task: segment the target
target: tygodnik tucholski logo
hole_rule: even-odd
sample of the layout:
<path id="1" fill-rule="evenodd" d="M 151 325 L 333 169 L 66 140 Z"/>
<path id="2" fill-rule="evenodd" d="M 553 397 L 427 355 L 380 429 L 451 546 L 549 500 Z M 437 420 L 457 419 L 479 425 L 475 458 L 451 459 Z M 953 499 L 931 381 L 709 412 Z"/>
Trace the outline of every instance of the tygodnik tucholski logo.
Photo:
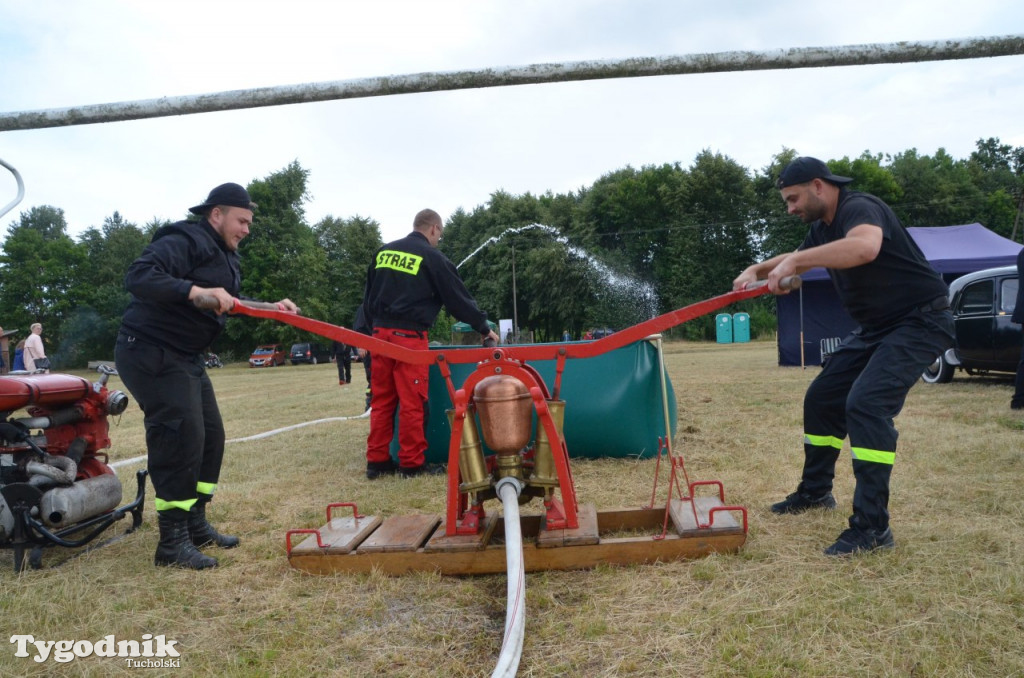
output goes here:
<path id="1" fill-rule="evenodd" d="M 180 667 L 180 652 L 174 647 L 178 641 L 168 639 L 163 635 L 142 634 L 142 640 L 116 640 L 114 635 L 108 635 L 94 643 L 88 640 L 36 640 L 31 634 L 12 635 L 9 642 L 16 645 L 15 656 L 26 658 L 31 656 L 34 662 L 43 663 L 52 658 L 56 663 L 66 663 L 78 658 L 93 656 L 123 658 L 129 667 Z"/>

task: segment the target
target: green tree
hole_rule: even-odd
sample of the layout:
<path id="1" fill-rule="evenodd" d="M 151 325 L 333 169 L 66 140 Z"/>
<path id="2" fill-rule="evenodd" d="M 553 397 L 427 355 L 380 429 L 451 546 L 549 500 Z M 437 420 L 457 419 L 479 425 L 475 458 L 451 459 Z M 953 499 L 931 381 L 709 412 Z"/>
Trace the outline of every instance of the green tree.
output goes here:
<path id="1" fill-rule="evenodd" d="M 375 252 L 383 245 L 378 221 L 358 216 L 347 219 L 339 219 L 329 215 L 316 224 L 314 228 L 318 246 L 324 251 L 326 258 L 326 270 L 321 293 L 327 296 L 326 321 L 352 328 L 357 307 L 362 301 L 366 278 L 366 273 Z"/>
<path id="2" fill-rule="evenodd" d="M 324 318 L 328 310 L 329 292 L 323 286 L 326 269 L 326 254 L 317 244 L 315 234 L 305 221 L 303 204 L 307 199 L 306 185 L 309 173 L 294 161 L 283 169 L 248 185 L 247 190 L 257 206 L 250 235 L 243 240 L 239 248 L 243 278 L 242 294 L 251 298 L 273 301 L 288 297 L 297 304 L 305 316 Z M 291 343 L 297 333 L 291 326 L 268 320 L 250 319 L 237 319 L 229 322 L 215 350 L 243 356 L 260 343 Z M 303 336 L 303 340 L 315 340 L 319 337 Z"/>
<path id="3" fill-rule="evenodd" d="M 977 140 L 975 150 L 967 161 L 968 170 L 975 185 L 985 196 L 985 204 L 977 219 L 992 230 L 1007 237 L 1016 237 L 1021 230 L 1021 212 L 1024 208 L 1024 147 L 1013 147 L 1007 144 L 1002 144 L 998 138 Z"/>
<path id="4" fill-rule="evenodd" d="M 754 191 L 748 171 L 733 160 L 723 155 L 704 151 L 698 155 L 684 182 L 669 198 L 676 214 L 664 259 L 658 262 L 660 287 L 666 311 L 729 291 L 735 276 L 753 261 L 755 252 L 756 214 L 753 209 Z M 713 332 L 713 319 L 704 318 L 691 322 L 683 331 L 688 336 L 710 336 Z"/>
<path id="5" fill-rule="evenodd" d="M 973 181 L 966 162 L 953 159 L 945 150 L 940 148 L 934 157 L 918 155 L 916 149 L 910 149 L 892 158 L 890 165 L 890 170 L 903 192 L 903 200 L 890 205 L 905 226 L 943 226 L 970 223 L 977 221 L 985 206 L 985 197 Z"/>
<path id="6" fill-rule="evenodd" d="M 121 318 L 130 300 L 130 296 L 124 288 L 123 279 L 128 267 L 141 253 L 150 240 L 138 227 L 126 221 L 116 212 L 105 220 L 101 229 L 88 228 L 79 239 L 79 246 L 85 253 L 75 273 L 80 303 L 67 317 L 62 328 L 62 342 L 58 352 L 69 366 L 82 367 L 91 359 L 112 359 L 114 345 Z"/>
<path id="7" fill-rule="evenodd" d="M 63 210 L 50 206 L 39 206 L 22 213 L 19 221 L 10 225 L 0 258 L 0 271 L 2 278 L 0 285 L 0 307 L 4 312 L 4 323 L 7 329 L 19 328 L 27 336 L 30 324 L 39 321 L 44 327 L 44 341 L 51 347 L 48 353 L 61 344 L 63 319 L 80 303 L 80 288 L 76 285 L 75 274 L 84 258 L 84 253 L 67 234 L 67 227 Z M 57 367 L 61 364 L 61 357 L 54 352 L 54 362 Z"/>

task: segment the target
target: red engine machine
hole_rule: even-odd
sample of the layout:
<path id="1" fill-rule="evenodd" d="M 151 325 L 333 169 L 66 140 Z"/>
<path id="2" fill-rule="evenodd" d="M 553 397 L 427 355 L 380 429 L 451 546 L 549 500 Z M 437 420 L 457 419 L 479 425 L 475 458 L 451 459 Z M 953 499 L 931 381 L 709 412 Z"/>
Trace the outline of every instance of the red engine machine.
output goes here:
<path id="1" fill-rule="evenodd" d="M 22 571 L 28 550 L 28 563 L 33 569 L 41 567 L 42 548 L 49 546 L 80 547 L 91 542 L 111 525 L 131 513 L 133 522 L 126 532 L 133 532 L 142 523 L 146 470 L 137 471 L 137 494 L 132 502 L 118 508 L 122 498 L 121 482 L 107 462 L 107 455 L 100 451 L 110 447 L 107 416 L 122 414 L 129 402 L 126 393 L 106 388 L 108 377 L 117 371 L 101 366 L 99 379 L 94 384 L 83 378 L 66 374 L 40 374 L 0 377 L 0 546 L 13 549 L 15 571 Z M 26 408 L 28 416 L 13 418 L 13 413 Z"/>

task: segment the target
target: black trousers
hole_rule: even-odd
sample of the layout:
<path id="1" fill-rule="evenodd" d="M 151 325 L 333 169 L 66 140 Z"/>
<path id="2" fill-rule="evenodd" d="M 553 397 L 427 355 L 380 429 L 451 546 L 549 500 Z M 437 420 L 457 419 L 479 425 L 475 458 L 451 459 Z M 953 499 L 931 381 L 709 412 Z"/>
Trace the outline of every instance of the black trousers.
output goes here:
<path id="1" fill-rule="evenodd" d="M 1022 348 L 1021 357 L 1016 372 L 1014 393 L 1011 399 L 1011 407 L 1020 408 L 1024 407 L 1024 348 Z"/>
<path id="2" fill-rule="evenodd" d="M 212 495 L 218 481 L 225 447 L 225 432 L 212 385 L 199 356 L 186 356 L 140 341 L 121 332 L 118 337 L 115 349 L 115 361 L 121 379 L 143 411 L 148 455 L 148 470 L 156 495 L 155 506 L 158 511 L 176 509 L 188 510 L 195 502 L 199 492 Z"/>
<path id="3" fill-rule="evenodd" d="M 953 343 L 952 315 L 947 311 L 915 311 L 898 322 L 884 328 L 870 331 L 859 329 L 845 339 L 827 361 L 808 389 L 804 401 L 805 460 L 801 488 L 810 495 L 819 496 L 831 490 L 835 464 L 845 437 L 849 437 L 854 474 L 857 481 L 850 526 L 880 530 L 888 527 L 889 480 L 895 457 L 898 435 L 893 420 L 900 412 L 910 389 L 920 378 L 925 368 Z"/>
<path id="4" fill-rule="evenodd" d="M 336 358 L 339 380 L 340 381 L 351 382 L 351 359 L 350 354 L 346 351 L 343 355 L 339 354 Z"/>

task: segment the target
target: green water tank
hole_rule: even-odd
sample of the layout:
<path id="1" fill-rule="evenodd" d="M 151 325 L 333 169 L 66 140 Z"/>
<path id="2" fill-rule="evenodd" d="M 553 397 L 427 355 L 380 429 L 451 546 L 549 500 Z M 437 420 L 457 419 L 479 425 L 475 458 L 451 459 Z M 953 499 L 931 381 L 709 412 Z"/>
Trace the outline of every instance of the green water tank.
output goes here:
<path id="1" fill-rule="evenodd" d="M 750 342 L 750 318 L 748 313 L 742 312 L 732 315 L 733 333 L 733 341 L 737 343 L 746 342 Z"/>
<path id="2" fill-rule="evenodd" d="M 716 316 L 716 337 L 717 343 L 733 343 L 733 329 L 732 316 L 727 313 L 721 313 Z"/>
<path id="3" fill-rule="evenodd" d="M 592 358 L 566 360 L 560 396 L 565 402 L 564 434 L 570 457 L 651 457 L 657 455 L 659 438 L 665 435 L 657 346 L 654 342 L 642 340 Z M 430 365 L 426 430 L 428 447 L 426 458 L 429 463 L 447 463 L 450 431 L 446 410 L 452 407 L 445 383 L 436 365 Z M 550 391 L 554 386 L 556 360 L 541 360 L 528 362 L 538 372 Z M 671 381 L 665 374 L 670 426 L 674 437 L 677 417 L 676 401 Z M 449 364 L 457 389 L 475 369 L 475 364 Z M 398 458 L 398 421 L 390 450 L 394 461 Z M 432 350 L 458 351 L 450 346 Z"/>

